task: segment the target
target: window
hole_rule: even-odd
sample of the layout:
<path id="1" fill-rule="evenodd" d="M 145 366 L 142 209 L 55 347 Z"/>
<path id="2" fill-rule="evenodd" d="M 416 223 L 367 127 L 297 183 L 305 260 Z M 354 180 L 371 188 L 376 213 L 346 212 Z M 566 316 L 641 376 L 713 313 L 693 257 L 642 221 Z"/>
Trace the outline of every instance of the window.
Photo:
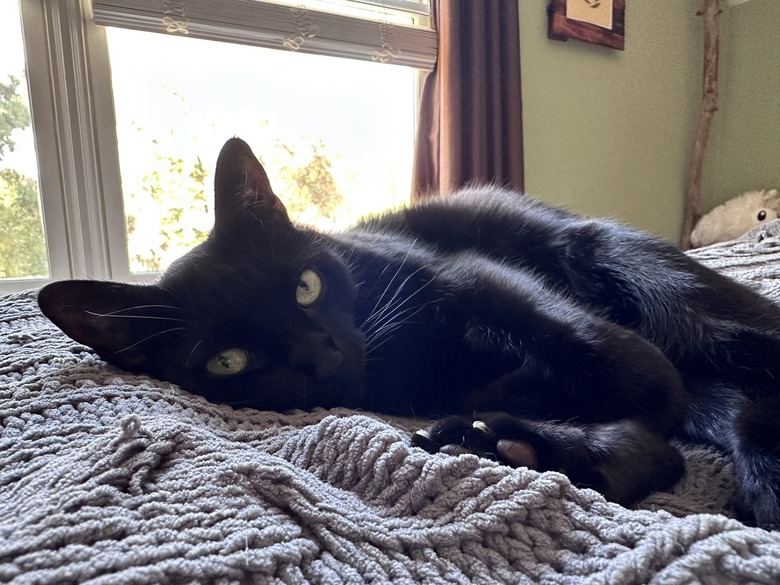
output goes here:
<path id="1" fill-rule="evenodd" d="M 14 12 L 6 19 L 9 2 L 0 5 L 0 23 L 15 25 L 17 68 L 23 68 L 20 31 L 24 32 L 33 123 L 15 130 L 15 158 L 0 157 L 0 170 L 10 160 L 41 188 L 43 216 L 31 212 L 24 220 L 38 230 L 17 228 L 37 242 L 37 249 L 19 236 L 10 238 L 20 250 L 34 250 L 45 262 L 23 273 L 0 274 L 0 289 L 32 287 L 51 278 L 81 277 L 144 280 L 206 236 L 211 224 L 211 175 L 218 150 L 227 138 L 237 135 L 247 140 L 266 166 L 274 186 L 295 219 L 322 227 L 340 227 L 367 212 L 396 205 L 408 199 L 419 74 L 435 60 L 435 34 L 423 25 L 427 3 L 410 0 L 312 0 L 287 6 L 251 0 L 187 0 L 186 7 L 180 0 L 86 1 L 23 0 L 21 27 L 16 2 L 9 3 Z M 16 102 L 22 103 L 27 91 L 22 73 L 14 73 Z M 0 260 L 23 257 L 17 250 L 7 254 L 0 241 Z M 37 208 L 37 192 L 27 191 L 30 209 Z M 0 69 L 0 83 L 10 84 L 8 73 Z M 41 163 L 36 170 L 33 137 Z"/>
<path id="2" fill-rule="evenodd" d="M 266 166 L 271 182 L 293 219 L 323 228 L 345 227 L 359 215 L 407 202 L 411 178 L 415 109 L 416 71 L 407 67 L 381 67 L 368 62 L 112 28 L 108 30 L 108 39 L 131 270 L 135 272 L 159 271 L 205 237 L 212 223 L 210 203 L 211 168 L 224 141 L 235 134 L 247 141 Z M 159 68 L 160 59 L 175 66 Z"/>
<path id="3" fill-rule="evenodd" d="M 20 279 L 48 277 L 49 265 L 42 221 L 38 181 L 38 170 L 32 131 L 19 6 L 14 2 L 0 4 L 0 53 L 4 57 L 0 64 L 0 279 Z"/>

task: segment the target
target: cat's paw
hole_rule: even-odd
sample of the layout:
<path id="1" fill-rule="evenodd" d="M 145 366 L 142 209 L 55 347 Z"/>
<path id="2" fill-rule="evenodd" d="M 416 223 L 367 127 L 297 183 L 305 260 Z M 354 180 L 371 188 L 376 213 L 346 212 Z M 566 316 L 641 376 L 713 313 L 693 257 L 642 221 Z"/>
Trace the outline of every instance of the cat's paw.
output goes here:
<path id="1" fill-rule="evenodd" d="M 432 453 L 441 452 L 453 455 L 469 453 L 504 463 L 513 467 L 527 467 L 533 469 L 538 469 L 537 449 L 532 444 L 538 442 L 529 434 L 521 438 L 516 436 L 505 437 L 495 431 L 487 421 L 468 419 L 464 417 L 451 417 L 440 420 L 428 429 L 422 429 L 415 432 L 412 437 L 412 444 Z"/>
<path id="2" fill-rule="evenodd" d="M 611 500 L 626 505 L 635 503 L 653 491 L 664 490 L 672 486 L 684 473 L 684 462 L 677 450 L 662 436 L 650 430 L 640 421 L 625 419 L 604 423 L 573 423 L 533 420 L 500 413 L 480 415 L 476 420 L 463 417 L 449 417 L 436 422 L 427 430 L 419 431 L 412 437 L 412 443 L 430 452 L 471 453 L 496 460 L 514 467 L 526 467 L 540 471 L 556 471 L 567 475 L 574 485 L 595 489 Z"/>

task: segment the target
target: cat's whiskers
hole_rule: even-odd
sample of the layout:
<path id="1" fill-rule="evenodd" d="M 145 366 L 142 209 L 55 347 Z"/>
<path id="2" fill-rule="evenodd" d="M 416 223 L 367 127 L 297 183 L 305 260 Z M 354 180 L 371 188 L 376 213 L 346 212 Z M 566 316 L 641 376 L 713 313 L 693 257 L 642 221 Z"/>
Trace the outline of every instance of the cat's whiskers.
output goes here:
<path id="1" fill-rule="evenodd" d="M 411 244 L 402 261 L 394 274 L 389 281 L 382 293 L 378 298 L 374 306 L 369 314 L 369 319 L 373 316 L 391 286 L 402 270 L 417 240 L 416 238 Z M 377 277 L 380 278 L 384 275 L 388 268 L 392 265 L 388 264 Z M 365 321 L 361 326 L 361 329 L 366 323 Z"/>
<path id="2" fill-rule="evenodd" d="M 105 314 L 89 311 L 84 312 L 88 314 L 100 318 L 119 318 L 132 319 L 155 320 L 181 322 L 183 323 L 188 322 L 186 319 L 178 318 L 147 315 L 130 315 L 110 314 L 112 313 Z"/>
<path id="3" fill-rule="evenodd" d="M 131 349 L 151 339 L 159 336 L 164 334 L 186 329 L 186 327 L 177 327 L 157 332 L 142 339 L 130 345 L 129 345 L 118 351 L 115 353 L 122 353 Z"/>
<path id="4" fill-rule="evenodd" d="M 399 313 L 392 314 L 391 319 L 385 322 L 379 329 L 372 331 L 370 335 L 367 335 L 365 356 L 369 356 L 388 341 L 392 338 L 391 334 L 402 326 L 411 323 L 410 319 L 416 315 L 428 306 L 437 302 L 437 300 L 431 300 L 419 306 L 409 308 Z M 400 317 L 405 313 L 410 313 L 402 318 Z M 382 340 L 377 343 L 377 340 Z"/>
<path id="5" fill-rule="evenodd" d="M 198 348 L 203 342 L 205 340 L 201 339 L 194 345 L 194 346 L 192 350 L 190 352 L 185 362 L 184 366 L 185 370 L 188 366 L 194 354 Z"/>
<path id="6" fill-rule="evenodd" d="M 123 313 L 145 309 L 167 309 L 180 311 L 184 309 L 172 305 L 152 304 L 145 305 L 138 305 L 132 306 L 106 313 L 100 313 L 89 311 L 84 311 L 87 313 L 95 316 L 104 317 L 139 317 L 135 315 L 123 315 Z"/>
<path id="7" fill-rule="evenodd" d="M 380 303 L 400 272 L 400 267 L 393 276 L 366 319 L 360 325 L 360 330 L 370 330 L 377 322 L 381 321 L 386 312 L 397 309 L 414 296 L 431 281 L 429 279 L 419 290 L 403 299 L 400 304 L 394 307 L 393 304 L 409 281 L 419 272 L 428 268 L 428 266 L 422 266 L 407 276 L 396 288 L 391 298 L 380 307 Z"/>
<path id="8" fill-rule="evenodd" d="M 429 301 L 421 305 L 417 305 L 401 310 L 402 303 L 395 307 L 393 312 L 387 314 L 382 320 L 375 323 L 369 328 L 364 331 L 364 335 L 370 338 L 383 334 L 390 327 L 396 327 L 405 322 L 410 318 L 418 313 L 422 309 L 437 301 Z"/>
<path id="9" fill-rule="evenodd" d="M 436 303 L 438 299 L 431 300 L 421 304 L 410 306 L 406 306 L 426 288 L 432 283 L 433 279 L 427 280 L 412 293 L 400 299 L 399 296 L 411 278 L 421 270 L 428 267 L 422 267 L 411 274 L 400 283 L 392 297 L 381 308 L 366 319 L 363 330 L 366 340 L 366 357 L 370 355 L 392 338 L 392 334 L 402 326 L 409 323 L 412 318 L 430 305 Z"/>
<path id="10" fill-rule="evenodd" d="M 419 290 L 403 299 L 397 307 L 392 306 L 393 302 L 397 299 L 403 289 L 409 281 L 412 278 L 421 271 L 427 268 L 427 265 L 416 270 L 406 277 L 397 288 L 394 294 L 380 310 L 372 312 L 361 326 L 361 328 L 366 326 L 371 327 L 371 321 L 380 320 L 385 312 L 398 308 L 404 304 L 414 296 L 431 281 L 427 281 Z"/>

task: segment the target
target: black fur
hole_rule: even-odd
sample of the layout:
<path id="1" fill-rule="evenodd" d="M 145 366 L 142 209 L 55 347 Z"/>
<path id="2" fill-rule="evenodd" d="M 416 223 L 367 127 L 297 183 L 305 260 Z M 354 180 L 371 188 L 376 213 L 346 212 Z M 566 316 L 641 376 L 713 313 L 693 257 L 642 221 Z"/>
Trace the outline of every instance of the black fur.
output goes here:
<path id="1" fill-rule="evenodd" d="M 682 459 L 667 441 L 677 435 L 712 443 L 733 454 L 740 484 L 737 504 L 762 527 L 780 527 L 780 397 L 780 308 L 759 295 L 703 267 L 666 243 L 610 222 L 581 218 L 496 187 L 475 188 L 370 219 L 343 233 L 324 234 L 293 225 L 247 144 L 234 138 L 225 145 L 216 166 L 216 224 L 209 239 L 176 262 L 154 286 L 81 281 L 57 282 L 41 290 L 41 310 L 70 336 L 94 348 L 103 358 L 127 370 L 148 372 L 215 401 L 264 409 L 346 406 L 390 413 L 432 416 L 441 420 L 413 439 L 428 450 L 452 450 L 451 444 L 514 464 L 565 471 L 575 483 L 596 488 L 613 500 L 630 504 L 653 490 L 669 488 L 683 473 Z M 322 287 L 305 278 L 313 270 Z"/>

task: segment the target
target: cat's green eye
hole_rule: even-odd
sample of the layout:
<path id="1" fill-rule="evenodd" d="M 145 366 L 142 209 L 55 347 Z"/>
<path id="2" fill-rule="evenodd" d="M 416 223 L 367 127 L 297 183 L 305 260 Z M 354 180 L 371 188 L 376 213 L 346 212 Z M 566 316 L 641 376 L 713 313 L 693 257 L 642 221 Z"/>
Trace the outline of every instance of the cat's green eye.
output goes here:
<path id="1" fill-rule="evenodd" d="M 322 292 L 322 282 L 320 276 L 314 271 L 310 269 L 305 269 L 300 275 L 296 291 L 296 299 L 299 305 L 303 307 L 307 307 L 313 304 L 320 296 Z"/>
<path id="2" fill-rule="evenodd" d="M 245 370 L 249 363 L 248 353 L 244 350 L 240 348 L 231 348 L 220 351 L 209 359 L 206 366 L 209 373 L 220 376 L 230 376 L 238 374 Z"/>

